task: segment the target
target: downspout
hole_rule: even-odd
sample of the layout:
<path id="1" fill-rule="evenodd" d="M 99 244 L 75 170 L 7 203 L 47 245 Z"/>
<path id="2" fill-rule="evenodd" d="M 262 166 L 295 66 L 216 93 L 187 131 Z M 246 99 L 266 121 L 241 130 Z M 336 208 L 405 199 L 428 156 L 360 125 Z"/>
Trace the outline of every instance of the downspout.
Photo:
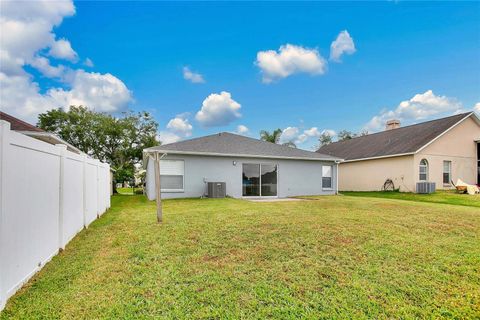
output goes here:
<path id="1" fill-rule="evenodd" d="M 339 193 L 339 189 L 338 191 L 339 185 L 339 165 L 340 161 L 335 161 L 336 165 L 336 190 L 335 194 L 338 195 Z"/>

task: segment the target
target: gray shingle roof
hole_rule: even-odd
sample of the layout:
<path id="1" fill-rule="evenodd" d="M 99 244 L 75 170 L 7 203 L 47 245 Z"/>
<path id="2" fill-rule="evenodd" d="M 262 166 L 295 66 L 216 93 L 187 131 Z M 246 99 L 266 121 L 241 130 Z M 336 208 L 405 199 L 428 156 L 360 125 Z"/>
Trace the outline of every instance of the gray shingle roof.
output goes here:
<path id="1" fill-rule="evenodd" d="M 206 136 L 192 139 L 145 149 L 144 152 L 154 151 L 167 152 L 165 153 L 199 154 L 240 156 L 245 157 L 284 158 L 315 160 L 339 160 L 339 158 L 318 153 L 276 144 L 226 132 Z"/>
<path id="2" fill-rule="evenodd" d="M 470 112 L 448 117 L 390 130 L 359 137 L 344 141 L 332 143 L 328 145 L 321 147 L 317 152 L 336 156 L 342 158 L 346 161 L 402 154 L 414 153 L 461 120 L 474 113 Z"/>

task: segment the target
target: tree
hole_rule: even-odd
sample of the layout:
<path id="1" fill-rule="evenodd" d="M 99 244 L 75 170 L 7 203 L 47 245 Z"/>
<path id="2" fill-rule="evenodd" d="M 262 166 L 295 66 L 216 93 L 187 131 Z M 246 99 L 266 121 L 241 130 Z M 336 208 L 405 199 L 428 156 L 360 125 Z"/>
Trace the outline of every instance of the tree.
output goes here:
<path id="1" fill-rule="evenodd" d="M 331 135 L 327 132 L 323 132 L 319 138 L 320 147 L 326 145 L 327 145 L 333 142 L 333 139 Z"/>
<path id="2" fill-rule="evenodd" d="M 38 127 L 56 134 L 85 153 L 102 161 L 108 162 L 115 171 L 115 182 L 132 181 L 135 172 L 134 165 L 141 162 L 144 148 L 155 146 L 160 143 L 156 140 L 158 125 L 148 112 L 141 112 L 137 113 L 129 112 L 122 113 L 121 117 L 116 117 L 103 113 L 98 113 L 81 106 L 71 106 L 69 110 L 59 109 L 51 110 L 39 115 Z"/>
<path id="3" fill-rule="evenodd" d="M 342 141 L 349 140 L 355 137 L 355 133 L 354 135 L 351 131 L 345 130 L 343 130 L 339 132 L 337 136 L 338 141 Z"/>
<path id="4" fill-rule="evenodd" d="M 276 129 L 271 133 L 265 130 L 260 131 L 260 138 L 261 140 L 277 144 L 280 144 L 280 138 L 282 134 L 282 130 L 280 128 Z M 292 141 L 287 141 L 289 142 L 282 143 L 282 145 L 291 147 L 296 148 L 296 144 Z"/>
<path id="5" fill-rule="evenodd" d="M 368 130 L 367 129 L 363 129 L 360 133 L 356 134 L 356 137 L 365 136 L 369 134 Z"/>
<path id="6" fill-rule="evenodd" d="M 280 139 L 282 132 L 282 130 L 278 128 L 271 133 L 265 130 L 260 131 L 260 136 L 261 140 L 277 144 L 279 144 Z"/>
<path id="7" fill-rule="evenodd" d="M 292 141 L 288 141 L 281 144 L 284 146 L 287 146 L 293 148 L 297 148 L 296 144 Z"/>
<path id="8" fill-rule="evenodd" d="M 358 133 L 352 133 L 351 131 L 345 130 L 340 131 L 337 136 L 338 137 L 338 141 L 343 141 L 348 140 L 359 137 L 364 136 L 369 134 L 368 130 L 365 129 Z"/>

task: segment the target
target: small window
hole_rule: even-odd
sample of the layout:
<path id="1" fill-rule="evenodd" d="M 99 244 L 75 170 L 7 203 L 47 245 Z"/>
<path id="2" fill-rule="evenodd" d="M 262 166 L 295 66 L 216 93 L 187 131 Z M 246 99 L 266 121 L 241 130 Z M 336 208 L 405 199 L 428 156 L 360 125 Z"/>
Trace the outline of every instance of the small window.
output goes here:
<path id="1" fill-rule="evenodd" d="M 444 161 L 443 164 L 443 183 L 446 184 L 450 184 L 452 179 L 451 174 L 451 161 Z"/>
<path id="2" fill-rule="evenodd" d="M 184 192 L 184 160 L 160 160 L 160 176 L 161 192 Z"/>
<path id="3" fill-rule="evenodd" d="M 419 169 L 419 180 L 422 181 L 427 181 L 428 179 L 428 163 L 426 159 L 422 159 L 420 162 Z"/>
<path id="4" fill-rule="evenodd" d="M 331 166 L 322 166 L 322 188 L 325 189 L 332 189 L 332 177 L 333 167 Z"/>

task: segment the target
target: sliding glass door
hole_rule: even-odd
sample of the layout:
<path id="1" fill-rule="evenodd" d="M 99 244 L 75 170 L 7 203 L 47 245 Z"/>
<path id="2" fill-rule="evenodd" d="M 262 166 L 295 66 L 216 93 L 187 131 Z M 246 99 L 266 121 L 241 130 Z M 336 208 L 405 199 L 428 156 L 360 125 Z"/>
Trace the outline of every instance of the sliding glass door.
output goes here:
<path id="1" fill-rule="evenodd" d="M 261 196 L 277 196 L 277 165 L 263 164 L 261 166 Z"/>
<path id="2" fill-rule="evenodd" d="M 243 164 L 243 196 L 260 196 L 260 164 Z"/>
<path id="3" fill-rule="evenodd" d="M 277 196 L 277 173 L 278 169 L 277 165 L 271 164 L 256 164 L 248 163 L 243 165 L 242 174 L 243 196 L 248 197 Z"/>

